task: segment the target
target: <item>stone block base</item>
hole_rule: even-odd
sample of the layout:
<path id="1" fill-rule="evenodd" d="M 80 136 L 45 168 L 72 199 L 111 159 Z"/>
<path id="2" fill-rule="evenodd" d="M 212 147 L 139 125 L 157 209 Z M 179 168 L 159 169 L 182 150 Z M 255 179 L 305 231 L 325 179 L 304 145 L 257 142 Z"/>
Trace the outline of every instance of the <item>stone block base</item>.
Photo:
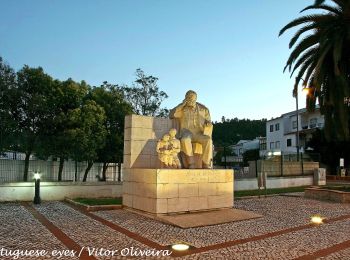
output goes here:
<path id="1" fill-rule="evenodd" d="M 123 194 L 123 205 L 132 208 L 156 214 L 163 214 L 216 209 L 233 207 L 233 170 L 211 169 L 148 169 L 133 168 L 129 169 L 124 169 Z"/>

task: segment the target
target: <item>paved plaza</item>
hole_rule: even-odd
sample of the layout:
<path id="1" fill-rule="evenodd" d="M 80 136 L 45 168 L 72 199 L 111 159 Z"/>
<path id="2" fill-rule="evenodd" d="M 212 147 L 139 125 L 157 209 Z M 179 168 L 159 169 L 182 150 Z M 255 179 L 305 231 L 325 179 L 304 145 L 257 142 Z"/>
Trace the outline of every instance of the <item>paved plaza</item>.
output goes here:
<path id="1" fill-rule="evenodd" d="M 31 203 L 0 203 L 0 241 L 1 259 L 79 259 L 110 259 L 123 259 L 127 258 L 142 259 L 168 259 L 172 258 L 185 259 L 350 259 L 350 205 L 317 201 L 294 196 L 275 196 L 264 198 L 243 199 L 235 201 L 235 208 L 254 212 L 264 216 L 260 218 L 240 221 L 211 226 L 183 229 L 159 222 L 151 218 L 139 215 L 124 209 L 106 211 L 88 212 L 64 202 L 44 202 L 38 206 Z M 190 249 L 183 253 L 172 252 L 169 246 L 178 242 L 184 242 L 191 245 Z M 311 224 L 309 218 L 314 215 L 319 215 L 325 218 L 324 223 L 320 225 Z M 19 254 L 29 254 L 32 249 L 32 257 L 24 257 Z M 39 256 L 41 250 L 43 255 Z"/>

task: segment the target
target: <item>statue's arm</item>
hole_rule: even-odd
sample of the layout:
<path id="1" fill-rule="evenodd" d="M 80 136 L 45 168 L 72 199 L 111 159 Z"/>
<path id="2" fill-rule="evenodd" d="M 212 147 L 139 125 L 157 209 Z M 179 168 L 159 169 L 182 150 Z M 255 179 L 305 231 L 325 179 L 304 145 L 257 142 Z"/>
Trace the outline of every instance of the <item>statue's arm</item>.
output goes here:
<path id="1" fill-rule="evenodd" d="M 169 114 L 169 118 L 173 119 L 174 118 L 181 118 L 183 114 L 183 110 L 184 104 L 182 103 L 180 104 L 171 110 Z"/>
<path id="2" fill-rule="evenodd" d="M 205 118 L 206 124 L 211 124 L 211 120 L 210 113 L 208 109 L 206 109 L 205 112 Z"/>

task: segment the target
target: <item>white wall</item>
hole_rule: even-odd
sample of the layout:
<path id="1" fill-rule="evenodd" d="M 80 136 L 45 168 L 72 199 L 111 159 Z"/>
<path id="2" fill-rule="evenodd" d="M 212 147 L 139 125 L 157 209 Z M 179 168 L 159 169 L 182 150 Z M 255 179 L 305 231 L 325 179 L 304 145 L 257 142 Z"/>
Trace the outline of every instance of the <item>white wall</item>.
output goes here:
<path id="1" fill-rule="evenodd" d="M 42 200 L 62 200 L 66 197 L 72 198 L 83 197 L 87 198 L 110 197 L 122 197 L 122 183 L 114 182 L 94 182 L 96 183 L 90 182 L 83 183 L 79 182 L 75 183 L 71 182 L 67 183 L 49 182 L 43 182 L 40 186 L 40 196 Z M 0 184 L 0 201 L 32 201 L 34 197 L 34 182 L 20 182 L 18 183 L 12 183 Z"/>
<path id="2" fill-rule="evenodd" d="M 313 176 L 298 176 L 296 177 L 271 177 L 267 178 L 267 188 L 280 188 L 295 187 L 302 186 L 313 185 Z M 250 190 L 254 190 L 258 189 L 258 183 L 256 178 L 250 178 L 248 179 L 238 179 L 234 181 L 234 191 Z"/>

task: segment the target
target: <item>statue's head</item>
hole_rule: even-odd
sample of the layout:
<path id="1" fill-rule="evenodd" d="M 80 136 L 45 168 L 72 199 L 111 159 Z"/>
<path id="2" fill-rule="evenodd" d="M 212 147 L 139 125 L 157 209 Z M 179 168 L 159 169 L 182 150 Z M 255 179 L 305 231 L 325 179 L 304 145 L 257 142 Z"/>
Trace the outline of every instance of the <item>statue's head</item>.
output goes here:
<path id="1" fill-rule="evenodd" d="M 162 139 L 164 141 L 169 141 L 170 139 L 170 135 L 169 134 L 165 134 Z"/>
<path id="2" fill-rule="evenodd" d="M 174 138 L 176 136 L 177 130 L 174 128 L 173 128 L 169 130 L 169 134 L 171 138 Z"/>
<path id="3" fill-rule="evenodd" d="M 185 101 L 187 106 L 194 107 L 196 105 L 197 95 L 195 91 L 191 90 L 189 90 L 188 92 L 187 90 L 185 97 Z"/>

